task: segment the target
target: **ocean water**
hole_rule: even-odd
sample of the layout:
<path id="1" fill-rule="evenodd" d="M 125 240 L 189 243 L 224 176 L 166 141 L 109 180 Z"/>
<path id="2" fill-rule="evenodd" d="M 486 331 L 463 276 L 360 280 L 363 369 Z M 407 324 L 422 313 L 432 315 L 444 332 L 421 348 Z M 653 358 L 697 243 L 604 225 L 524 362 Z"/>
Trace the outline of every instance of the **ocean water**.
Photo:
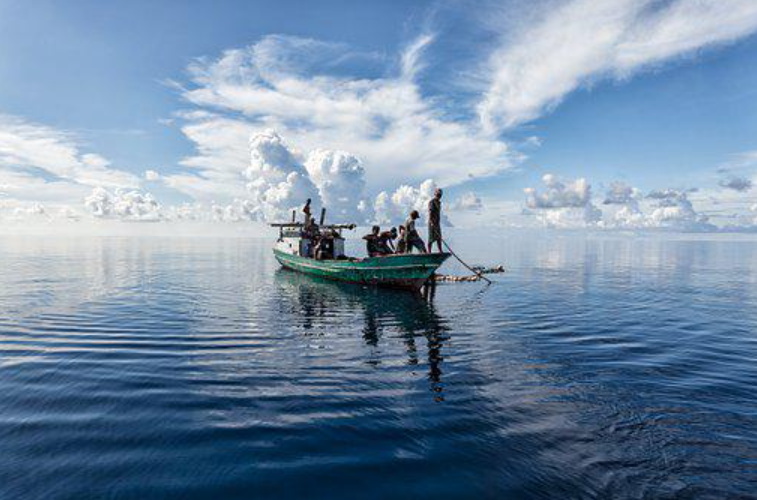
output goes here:
<path id="1" fill-rule="evenodd" d="M 0 495 L 1 499 L 494 498 L 522 499 L 757 498 L 757 241 L 516 233 L 492 238 L 451 238 L 453 246 L 475 263 L 505 265 L 509 272 L 493 277 L 495 284 L 443 284 L 427 296 L 331 283 L 279 270 L 266 239 L 52 238 L 0 238 Z"/>

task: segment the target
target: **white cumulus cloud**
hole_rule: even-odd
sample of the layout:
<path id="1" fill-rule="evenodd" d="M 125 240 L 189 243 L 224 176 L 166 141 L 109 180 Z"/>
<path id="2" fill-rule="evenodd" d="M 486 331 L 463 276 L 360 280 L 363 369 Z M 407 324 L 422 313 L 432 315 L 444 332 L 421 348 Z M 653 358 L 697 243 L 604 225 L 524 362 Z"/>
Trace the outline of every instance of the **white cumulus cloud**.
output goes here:
<path id="1" fill-rule="evenodd" d="M 551 174 L 546 174 L 541 178 L 546 187 L 541 192 L 535 188 L 526 188 L 526 208 L 535 214 L 539 222 L 548 227 L 568 228 L 573 227 L 590 227 L 601 221 L 602 212 L 592 204 L 591 186 L 585 178 L 579 178 L 572 181 L 563 182 Z"/>
<path id="2" fill-rule="evenodd" d="M 90 195 L 85 198 L 84 203 L 85 208 L 96 218 L 113 219 L 128 221 L 142 221 L 149 222 L 161 220 L 161 205 L 148 193 L 144 193 L 134 190 L 126 190 L 118 189 L 111 191 L 102 187 L 95 187 Z"/>
<path id="3" fill-rule="evenodd" d="M 647 219 L 640 207 L 640 202 L 643 198 L 641 191 L 621 181 L 617 181 L 612 183 L 606 192 L 603 204 L 609 208 L 604 214 L 604 222 L 606 226 L 616 228 L 642 228 L 648 225 Z"/>
<path id="4" fill-rule="evenodd" d="M 406 184 L 401 185 L 392 192 L 383 191 L 377 195 L 374 203 L 375 221 L 380 224 L 389 225 L 402 223 L 409 215 L 412 210 L 417 210 L 424 219 L 427 216 L 428 204 L 434 194 L 437 184 L 431 179 L 427 179 L 420 184 L 417 188 Z M 450 223 L 442 213 L 443 217 L 442 223 L 448 225 Z"/>
<path id="5" fill-rule="evenodd" d="M 267 130 L 253 136 L 250 140 L 250 164 L 243 174 L 248 181 L 249 200 L 254 217 L 259 220 L 285 220 L 289 218 L 289 213 L 301 207 L 309 197 L 316 206 L 321 204 L 320 196 L 317 188 L 310 178 L 307 171 L 301 162 L 300 155 L 295 151 L 273 130 Z"/>
<path id="6" fill-rule="evenodd" d="M 648 220 L 651 227 L 690 231 L 704 231 L 714 229 L 707 216 L 696 211 L 688 197 L 687 191 L 670 189 L 652 191 L 646 196 L 656 204 L 648 216 Z"/>
<path id="7" fill-rule="evenodd" d="M 610 186 L 606 192 L 605 198 L 603 203 L 606 205 L 633 205 L 638 206 L 638 202 L 642 197 L 641 191 L 621 181 L 614 181 Z"/>
<path id="8" fill-rule="evenodd" d="M 366 212 L 366 208 L 370 206 L 367 202 L 365 196 L 365 171 L 361 161 L 355 156 L 347 152 L 319 149 L 310 152 L 305 163 L 305 167 L 311 179 L 317 187 L 323 203 L 329 210 L 330 218 L 340 221 L 344 221 L 356 217 L 356 213 L 360 212 L 360 222 L 372 219 L 372 214 Z"/>
<path id="9" fill-rule="evenodd" d="M 452 210 L 457 211 L 465 211 L 480 212 L 483 208 L 483 203 L 480 197 L 474 191 L 467 191 L 460 196 L 452 205 Z"/>
<path id="10" fill-rule="evenodd" d="M 591 200 L 591 186 L 585 178 L 579 178 L 571 182 L 564 183 L 552 174 L 545 174 L 542 178 L 546 189 L 540 192 L 534 188 L 527 188 L 524 190 L 527 195 L 526 203 L 527 207 L 533 209 L 572 208 L 585 207 Z"/>

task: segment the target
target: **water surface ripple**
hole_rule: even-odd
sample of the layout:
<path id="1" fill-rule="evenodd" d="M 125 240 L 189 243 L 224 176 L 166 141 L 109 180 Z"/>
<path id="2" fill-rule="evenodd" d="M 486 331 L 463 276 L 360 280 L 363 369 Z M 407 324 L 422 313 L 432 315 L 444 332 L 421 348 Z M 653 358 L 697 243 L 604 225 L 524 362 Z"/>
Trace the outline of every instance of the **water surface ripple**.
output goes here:
<path id="1" fill-rule="evenodd" d="M 278 270 L 266 240 L 101 239 L 6 238 L 0 241 L 0 489 L 1 499 L 300 498 L 697 498 L 757 498 L 757 246 L 756 242 L 557 237 L 549 239 L 504 238 L 488 248 L 456 242 L 474 261 L 506 264 L 510 270 L 488 289 L 478 284 L 444 284 L 430 297 L 330 283 Z"/>

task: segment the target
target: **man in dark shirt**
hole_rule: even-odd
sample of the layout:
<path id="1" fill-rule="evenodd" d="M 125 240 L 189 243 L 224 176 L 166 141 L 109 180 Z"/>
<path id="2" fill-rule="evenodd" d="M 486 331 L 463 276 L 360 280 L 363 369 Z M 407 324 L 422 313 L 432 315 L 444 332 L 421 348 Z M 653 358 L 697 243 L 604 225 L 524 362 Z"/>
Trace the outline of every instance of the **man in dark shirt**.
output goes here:
<path id="1" fill-rule="evenodd" d="M 315 252 L 314 250 L 317 245 L 320 236 L 318 227 L 315 222 L 315 218 L 309 217 L 306 222 L 303 228 L 303 237 L 311 240 L 307 257 L 315 257 Z"/>
<path id="2" fill-rule="evenodd" d="M 380 226 L 374 225 L 370 234 L 364 236 L 363 239 L 366 240 L 366 250 L 369 257 L 381 255 L 379 244 L 379 240 Z"/>
<path id="3" fill-rule="evenodd" d="M 306 219 L 306 222 L 303 227 L 303 231 L 306 237 L 313 238 L 318 235 L 318 227 L 315 221 L 315 217 L 310 217 Z"/>
<path id="4" fill-rule="evenodd" d="M 443 193 L 442 189 L 436 188 L 434 196 L 428 203 L 429 216 L 428 223 L 428 232 L 429 236 L 428 241 L 428 253 L 432 252 L 432 245 L 436 241 L 438 250 L 441 254 L 442 250 L 441 212 L 441 200 Z"/>

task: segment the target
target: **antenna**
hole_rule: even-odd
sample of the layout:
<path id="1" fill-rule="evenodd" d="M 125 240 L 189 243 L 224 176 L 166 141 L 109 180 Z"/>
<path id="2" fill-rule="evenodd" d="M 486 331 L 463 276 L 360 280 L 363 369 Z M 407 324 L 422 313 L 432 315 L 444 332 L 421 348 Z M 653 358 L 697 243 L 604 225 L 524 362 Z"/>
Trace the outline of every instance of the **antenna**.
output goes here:
<path id="1" fill-rule="evenodd" d="M 324 225 L 326 212 L 326 208 L 324 206 L 321 211 L 320 224 L 318 225 Z"/>
<path id="2" fill-rule="evenodd" d="M 296 219 L 296 210 L 293 210 L 292 213 L 292 223 L 295 223 Z"/>

